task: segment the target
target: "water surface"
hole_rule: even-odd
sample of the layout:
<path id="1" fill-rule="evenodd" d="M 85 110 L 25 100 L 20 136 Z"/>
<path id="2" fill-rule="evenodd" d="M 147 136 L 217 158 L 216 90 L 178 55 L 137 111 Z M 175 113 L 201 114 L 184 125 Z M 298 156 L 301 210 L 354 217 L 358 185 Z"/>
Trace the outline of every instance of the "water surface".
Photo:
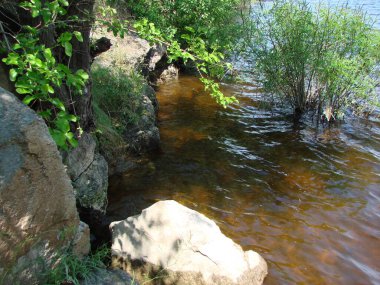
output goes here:
<path id="1" fill-rule="evenodd" d="M 265 285 L 292 284 L 314 284 L 355 285 L 380 284 L 380 119 L 365 120 L 350 118 L 335 127 L 318 128 L 310 121 L 295 125 L 292 117 L 285 107 L 267 108 L 267 102 L 254 85 L 224 85 L 224 92 L 238 97 L 241 105 L 223 109 L 202 93 L 202 87 L 196 78 L 184 76 L 177 81 L 161 86 L 158 93 L 160 108 L 158 117 L 161 137 L 161 148 L 159 152 L 143 158 L 145 162 L 132 171 L 111 179 L 110 184 L 108 211 L 115 221 L 136 214 L 158 200 L 173 199 L 205 214 L 216 221 L 224 233 L 247 250 L 252 249 L 260 253 L 268 262 L 269 274 L 265 281 Z M 351 1 L 347 3 L 351 8 L 360 6 L 375 19 L 375 27 L 380 28 L 380 0 Z M 336 5 L 344 2 L 332 0 L 328 4 Z"/>
<path id="2" fill-rule="evenodd" d="M 252 249 L 258 252 L 268 261 L 270 272 L 264 284 L 380 284 L 380 122 L 376 119 L 369 121 L 350 119 L 336 127 L 316 129 L 312 123 L 294 124 L 292 116 L 281 105 L 272 109 L 266 108 L 266 102 L 255 86 L 245 85 L 224 85 L 224 92 L 238 96 L 240 104 L 224 110 L 201 92 L 202 88 L 196 78 L 181 76 L 180 80 L 161 86 L 158 93 L 160 108 L 158 117 L 162 143 L 160 152 L 146 158 L 146 162 L 136 169 L 111 180 L 111 185 L 108 211 L 114 219 L 122 219 L 143 209 L 158 200 L 173 199 L 205 214 L 216 221 L 224 233 L 242 246 L 245 250 Z"/>

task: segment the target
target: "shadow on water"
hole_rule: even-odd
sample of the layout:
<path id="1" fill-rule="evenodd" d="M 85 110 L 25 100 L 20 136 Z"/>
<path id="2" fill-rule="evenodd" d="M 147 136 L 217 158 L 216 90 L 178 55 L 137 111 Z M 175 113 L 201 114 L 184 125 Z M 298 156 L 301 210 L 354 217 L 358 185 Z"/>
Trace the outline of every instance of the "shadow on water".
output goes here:
<path id="1" fill-rule="evenodd" d="M 216 106 L 210 97 L 201 95 L 201 86 L 195 78 L 183 76 L 180 80 L 161 86 L 157 96 L 160 102 L 159 123 L 161 138 L 161 151 L 149 157 L 149 162 L 132 171 L 111 179 L 108 211 L 114 220 L 119 220 L 138 213 L 144 208 L 159 200 L 172 199 L 201 212 L 216 221 L 224 233 L 246 248 L 256 250 L 268 261 L 270 269 L 265 284 L 380 284 L 380 274 L 380 124 L 378 120 L 366 121 L 350 119 L 338 126 L 318 130 L 308 121 L 295 125 L 292 117 L 283 107 L 268 109 L 263 98 L 254 86 L 227 85 L 224 91 L 239 97 L 240 104 L 226 109 Z"/>

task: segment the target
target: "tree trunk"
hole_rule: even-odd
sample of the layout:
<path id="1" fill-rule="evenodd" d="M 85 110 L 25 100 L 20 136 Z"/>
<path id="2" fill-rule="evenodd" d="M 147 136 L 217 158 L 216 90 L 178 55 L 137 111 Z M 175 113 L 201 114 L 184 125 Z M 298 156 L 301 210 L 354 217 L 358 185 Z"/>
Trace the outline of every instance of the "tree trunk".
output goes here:
<path id="1" fill-rule="evenodd" d="M 76 16 L 79 20 L 75 22 L 70 22 L 70 26 L 71 31 L 77 31 L 82 32 L 83 42 L 80 42 L 75 39 L 72 40 L 73 52 L 70 58 L 65 55 L 63 49 L 58 49 L 54 51 L 57 62 L 62 63 L 69 66 L 74 72 L 79 69 L 83 69 L 90 74 L 90 69 L 92 60 L 90 53 L 90 34 L 92 21 L 91 17 L 93 12 L 93 8 L 95 0 L 70 0 L 65 18 Z M 73 94 L 67 86 L 63 85 L 56 90 L 57 95 L 64 103 L 69 112 L 74 114 L 80 117 L 80 125 L 85 131 L 89 131 L 94 127 L 94 123 L 92 107 L 91 80 L 89 80 L 83 90 L 83 95 Z M 21 30 L 21 26 L 26 25 L 36 26 L 40 22 L 40 18 L 32 18 L 30 14 L 26 13 L 24 9 L 19 8 L 20 0 L 0 0 L 0 20 L 4 25 L 6 32 L 15 35 Z M 55 45 L 57 35 L 64 31 L 52 25 L 41 34 L 40 41 L 48 47 Z"/>

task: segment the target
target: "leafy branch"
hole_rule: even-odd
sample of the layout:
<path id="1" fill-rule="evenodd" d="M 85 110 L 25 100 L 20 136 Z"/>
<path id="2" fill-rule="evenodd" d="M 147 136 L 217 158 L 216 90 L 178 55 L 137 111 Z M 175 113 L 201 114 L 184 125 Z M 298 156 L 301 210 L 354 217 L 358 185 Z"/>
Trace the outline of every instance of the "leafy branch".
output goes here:
<path id="1" fill-rule="evenodd" d="M 56 22 L 58 16 L 67 14 L 66 8 L 69 4 L 67 0 L 58 0 L 42 2 L 39 0 L 31 0 L 20 3 L 20 7 L 31 13 L 32 18 L 40 18 L 41 22 L 36 27 L 28 26 L 23 26 L 23 31 L 13 37 L 14 43 L 10 51 L 3 60 L 4 63 L 10 66 L 9 77 L 12 82 L 15 82 L 16 92 L 23 96 L 23 102 L 27 105 L 34 106 L 38 109 L 38 114 L 44 118 L 48 125 L 50 133 L 58 146 L 66 151 L 70 145 L 73 147 L 77 146 L 77 141 L 71 129 L 70 123 L 78 123 L 79 118 L 75 115 L 69 113 L 62 101 L 57 97 L 58 89 L 64 84 L 76 94 L 81 94 L 86 82 L 90 77 L 84 70 L 80 69 L 74 72 L 67 66 L 57 61 L 53 54 L 55 49 L 63 48 L 65 54 L 69 59 L 72 55 L 72 40 L 75 38 L 78 42 L 83 42 L 83 38 L 81 33 L 77 31 L 71 32 L 66 31 L 59 34 L 54 46 L 48 47 L 40 43 L 40 37 L 43 30 Z"/>

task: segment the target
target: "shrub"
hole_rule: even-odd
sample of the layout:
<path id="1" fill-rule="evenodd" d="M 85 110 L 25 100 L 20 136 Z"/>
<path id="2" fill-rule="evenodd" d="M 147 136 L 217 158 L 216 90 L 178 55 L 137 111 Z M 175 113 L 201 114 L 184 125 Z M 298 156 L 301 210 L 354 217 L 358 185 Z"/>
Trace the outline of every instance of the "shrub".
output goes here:
<path id="1" fill-rule="evenodd" d="M 144 93 L 144 82 L 142 76 L 133 73 L 127 74 L 122 69 L 111 70 L 106 68 L 95 66 L 92 71 L 93 89 L 93 107 L 95 120 L 97 128 L 97 136 L 100 146 L 102 154 L 108 159 L 115 157 L 119 157 L 120 153 L 125 153 L 130 147 L 126 141 L 124 136 L 128 128 L 133 126 L 138 122 L 144 111 L 142 96 Z"/>
<path id="2" fill-rule="evenodd" d="M 309 109 L 317 110 L 319 115 L 323 115 L 329 120 L 343 114 L 344 110 L 349 107 L 353 107 L 357 111 L 369 111 L 377 103 L 376 86 L 379 78 L 380 44 L 379 32 L 373 29 L 369 18 L 360 10 L 351 10 L 344 6 L 335 8 L 320 6 L 312 7 L 305 1 L 275 1 L 272 7 L 255 10 L 250 48 L 247 54 L 253 59 L 255 77 L 262 85 L 266 92 L 277 95 L 292 106 L 296 114 L 300 114 Z"/>
<path id="3" fill-rule="evenodd" d="M 146 18 L 164 32 L 174 28 L 178 35 L 187 34 L 187 27 L 192 28 L 198 35 L 202 35 L 202 39 L 207 40 L 208 46 L 216 45 L 225 48 L 229 47 L 240 38 L 239 34 L 241 30 L 239 25 L 237 19 L 240 14 L 240 5 L 242 1 L 236 0 L 180 0 L 176 1 L 168 0 L 127 0 L 127 7 L 131 10 L 132 14 L 140 18 Z"/>
<path id="4" fill-rule="evenodd" d="M 135 73 L 127 74 L 121 69 L 112 70 L 100 67 L 95 67 L 92 72 L 93 88 L 93 98 L 94 102 L 110 119 L 114 127 L 122 132 L 126 128 L 128 124 L 134 124 L 139 117 L 139 114 L 142 112 L 141 99 L 143 93 L 144 83 L 143 77 Z"/>

